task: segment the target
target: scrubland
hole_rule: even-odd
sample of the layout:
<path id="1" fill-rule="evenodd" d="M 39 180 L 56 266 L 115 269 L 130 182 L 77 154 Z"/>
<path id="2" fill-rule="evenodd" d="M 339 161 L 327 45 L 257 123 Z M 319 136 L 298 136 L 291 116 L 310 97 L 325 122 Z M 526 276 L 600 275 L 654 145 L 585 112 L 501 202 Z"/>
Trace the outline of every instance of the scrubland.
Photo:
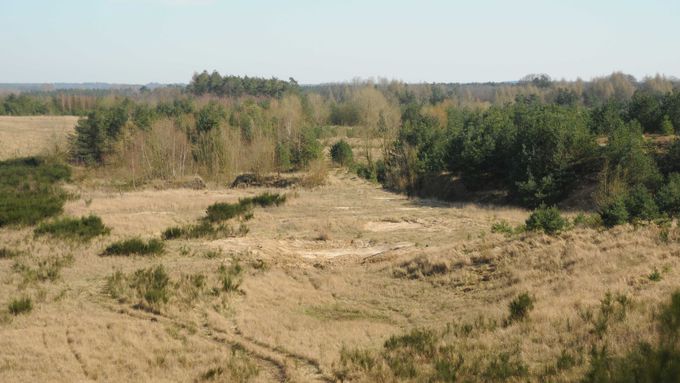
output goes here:
<path id="1" fill-rule="evenodd" d="M 636 80 L 618 73 L 586 84 L 555 82 L 542 75 L 515 84 L 477 85 L 340 84 L 302 88 L 295 82 L 196 73 L 188 87 L 91 95 L 37 94 L 5 97 L 0 114 L 73 113 L 77 117 L 6 117 L 0 125 L 0 381 L 15 381 L 436 382 L 575 382 L 674 382 L 680 374 L 680 295 L 678 291 L 680 192 L 680 102 L 676 82 L 662 78 Z"/>
<path id="2" fill-rule="evenodd" d="M 657 336 L 652 318 L 677 286 L 680 249 L 676 227 L 622 225 L 610 230 L 576 228 L 551 236 L 542 233 L 492 234 L 491 226 L 502 219 L 510 225 L 521 225 L 530 213 L 522 209 L 473 204 L 451 204 L 396 195 L 340 169 L 334 169 L 322 185 L 311 188 L 228 188 L 214 184 L 203 190 L 145 188 L 140 190 L 118 191 L 70 182 L 63 186 L 70 196 L 62 211 L 68 217 L 98 216 L 109 231 L 86 241 L 34 234 L 34 227 L 1 227 L 3 255 L 0 259 L 0 316 L 0 376 L 3 381 L 393 381 L 446 381 L 446 370 L 464 381 L 569 381 L 580 380 L 591 368 L 591 350 L 606 346 L 612 356 L 623 355 L 640 340 L 654 341 Z M 101 256 L 109 244 L 131 238 L 158 239 L 166 228 L 199 222 L 213 203 L 233 203 L 266 191 L 288 196 L 281 206 L 254 207 L 244 235 L 164 241 L 163 251 L 151 255 Z M 512 319 L 509 303 L 525 292 L 534 306 L 519 318 Z M 22 308 L 22 300 L 30 300 L 31 308 Z"/>

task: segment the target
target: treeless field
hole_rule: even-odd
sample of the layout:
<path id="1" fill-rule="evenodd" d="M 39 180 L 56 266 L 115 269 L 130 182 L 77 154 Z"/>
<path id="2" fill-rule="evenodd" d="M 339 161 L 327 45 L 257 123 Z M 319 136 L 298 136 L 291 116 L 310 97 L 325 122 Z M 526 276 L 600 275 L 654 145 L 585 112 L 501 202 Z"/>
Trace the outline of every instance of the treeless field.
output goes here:
<path id="1" fill-rule="evenodd" d="M 67 137 L 73 130 L 79 118 L 75 116 L 0 116 L 0 160 L 15 157 L 27 156 L 41 154 L 47 151 L 53 150 L 55 146 L 63 149 L 67 142 Z"/>
<path id="2" fill-rule="evenodd" d="M 69 188 L 77 197 L 65 205 L 66 216 L 99 215 L 113 233 L 84 244 L 35 236 L 31 229 L 0 229 L 0 244 L 21 253 L 12 259 L 0 259 L 0 381 L 292 381 L 296 382 L 348 380 L 369 382 L 381 379 L 361 369 L 342 371 L 342 350 L 362 349 L 378 355 L 387 338 L 421 327 L 445 332 L 441 339 L 483 370 L 498 355 L 509 352 L 528 367 L 528 376 L 517 381 L 540 381 L 566 350 L 582 350 L 586 356 L 591 344 L 609 343 L 620 353 L 637 340 L 653 338 L 652 312 L 679 284 L 680 250 L 675 227 L 664 237 L 657 226 L 641 227 L 622 226 L 608 231 L 576 229 L 554 236 L 532 233 L 507 236 L 490 233 L 490 226 L 501 218 L 515 225 L 525 222 L 527 210 L 410 199 L 389 192 L 342 171 L 332 171 L 325 185 L 311 189 L 273 189 L 141 190 L 115 193 L 73 185 Z M 99 256 L 110 242 L 136 236 L 157 238 L 166 227 L 194 223 L 213 202 L 232 202 L 268 190 L 288 194 L 288 201 L 280 207 L 256 208 L 245 237 L 167 241 L 164 255 L 103 257 Z M 123 285 L 118 295 L 111 293 L 116 277 L 162 265 L 170 277 L 168 301 L 153 309 L 140 307 Z M 631 302 L 625 319 L 610 323 L 603 338 L 592 332 L 605 293 L 625 294 Z M 510 300 L 524 291 L 535 297 L 535 308 L 525 322 L 503 325 Z M 574 364 L 549 376 L 552 381 L 577 381 L 588 367 L 588 361 L 575 357 Z M 31 313 L 13 316 L 5 310 L 11 300 L 29 296 L 35 304 Z M 237 263 L 240 271 L 228 290 L 220 270 L 233 269 Z M 647 277 L 654 269 L 662 274 L 657 282 Z"/>

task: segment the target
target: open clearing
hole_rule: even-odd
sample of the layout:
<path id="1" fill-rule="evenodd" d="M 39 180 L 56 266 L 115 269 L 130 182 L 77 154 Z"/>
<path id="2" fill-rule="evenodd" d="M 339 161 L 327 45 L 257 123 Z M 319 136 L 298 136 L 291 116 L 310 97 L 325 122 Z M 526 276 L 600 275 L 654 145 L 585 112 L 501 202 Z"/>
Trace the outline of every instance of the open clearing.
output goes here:
<path id="1" fill-rule="evenodd" d="M 0 160 L 16 157 L 35 155 L 41 154 L 53 149 L 57 146 L 64 150 L 68 135 L 73 131 L 79 117 L 71 116 L 0 116 Z"/>
<path id="2" fill-rule="evenodd" d="M 131 236 L 156 237 L 167 227 L 195 222 L 214 201 L 232 202 L 265 189 L 149 190 L 118 192 L 72 188 L 80 197 L 67 203 L 64 213 L 75 216 L 97 214 L 112 231 L 112 235 L 83 244 L 34 237 L 30 229 L 0 229 L 0 243 L 24 253 L 16 259 L 0 259 L 0 300 L 5 306 L 14 296 L 32 296 L 36 306 L 30 314 L 4 318 L 0 325 L 0 381 L 193 381 L 217 374 L 225 381 L 333 381 L 342 347 L 378 349 L 387 338 L 413 328 L 436 328 L 484 319 L 501 321 L 507 314 L 507 302 L 520 292 L 528 291 L 537 299 L 530 323 L 496 328 L 470 339 L 470 358 L 510 347 L 517 350 L 530 369 L 538 369 L 558 358 L 564 338 L 576 341 L 589 329 L 579 310 L 597 305 L 607 291 L 627 294 L 636 305 L 624 327 L 645 321 L 651 309 L 677 286 L 680 248 L 676 241 L 660 246 L 657 227 L 623 227 L 603 232 L 579 228 L 555 237 L 532 233 L 511 239 L 488 231 L 492 223 L 502 219 L 518 225 L 528 216 L 525 210 L 472 205 L 454 205 L 406 199 L 342 171 L 332 172 L 326 185 L 312 189 L 272 190 L 289 194 L 284 206 L 255 210 L 247 236 L 213 240 L 180 240 L 168 242 L 163 256 L 99 257 L 106 244 Z M 131 302 L 116 300 L 104 292 L 107 278 L 117 269 L 125 273 L 162 264 L 174 280 L 193 273 L 214 274 L 221 264 L 231 265 L 238 261 L 244 270 L 239 291 L 216 298 L 198 298 L 166 306 L 156 313 L 135 309 Z M 19 262 L 35 266 L 41 260 L 71 255 L 72 260 L 52 282 L 30 282 L 14 265 Z M 438 272 L 422 274 L 423 268 L 407 268 L 424 260 L 444 265 Z M 663 280 L 651 283 L 646 276 L 654 269 L 665 270 Z M 583 372 L 583 365 L 562 374 L 566 381 Z"/>

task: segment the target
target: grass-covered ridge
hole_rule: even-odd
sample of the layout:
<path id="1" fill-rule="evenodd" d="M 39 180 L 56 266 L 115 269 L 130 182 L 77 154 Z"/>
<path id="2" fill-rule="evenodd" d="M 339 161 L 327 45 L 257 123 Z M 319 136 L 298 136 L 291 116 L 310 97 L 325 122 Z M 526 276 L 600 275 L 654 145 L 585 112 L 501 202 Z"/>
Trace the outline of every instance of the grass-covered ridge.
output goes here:
<path id="1" fill-rule="evenodd" d="M 44 219 L 61 213 L 66 199 L 66 194 L 58 185 L 59 181 L 69 180 L 71 173 L 69 167 L 56 161 L 35 157 L 30 157 L 0 162 L 0 227 L 8 225 L 32 225 Z"/>

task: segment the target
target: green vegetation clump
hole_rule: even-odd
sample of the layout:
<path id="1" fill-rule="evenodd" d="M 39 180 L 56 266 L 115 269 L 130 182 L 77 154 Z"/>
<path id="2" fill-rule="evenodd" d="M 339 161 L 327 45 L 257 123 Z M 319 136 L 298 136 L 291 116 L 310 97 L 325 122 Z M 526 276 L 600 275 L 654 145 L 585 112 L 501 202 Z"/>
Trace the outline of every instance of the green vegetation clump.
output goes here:
<path id="1" fill-rule="evenodd" d="M 442 333 L 428 329 L 420 329 L 416 328 L 405 334 L 391 337 L 383 344 L 383 348 L 374 353 L 368 350 L 342 348 L 340 354 L 340 363 L 334 372 L 336 378 L 341 381 L 400 381 L 435 382 L 478 381 L 481 377 L 483 381 L 506 381 L 527 376 L 529 371 L 527 366 L 519 356 L 519 352 L 488 352 L 478 357 L 467 357 L 460 353 L 454 346 L 445 344 L 442 339 L 446 332 Z"/>
<path id="2" fill-rule="evenodd" d="M 491 232 L 494 233 L 504 234 L 506 236 L 510 236 L 516 234 L 523 233 L 526 229 L 526 225 L 520 225 L 516 227 L 512 227 L 508 222 L 504 220 L 500 220 L 500 221 L 493 223 L 491 227 Z"/>
<path id="3" fill-rule="evenodd" d="M 532 231 L 543 231 L 547 234 L 554 234 L 565 228 L 567 222 L 561 215 L 556 206 L 548 207 L 543 205 L 532 212 L 532 213 L 526 221 L 526 229 Z"/>
<path id="4" fill-rule="evenodd" d="M 340 140 L 331 147 L 330 154 L 332 161 L 342 166 L 350 165 L 353 161 L 353 154 L 351 146 L 344 140 Z"/>
<path id="5" fill-rule="evenodd" d="M 0 227 L 8 225 L 32 225 L 44 219 L 60 214 L 67 197 L 65 192 L 56 184 L 60 181 L 68 180 L 70 176 L 70 169 L 61 163 L 35 157 L 0 161 Z"/>
<path id="6" fill-rule="evenodd" d="M 220 222 L 228 220 L 234 218 L 243 216 L 251 210 L 252 206 L 251 204 L 243 203 L 216 203 L 207 207 L 206 215 L 206 219 L 210 222 Z"/>
<path id="7" fill-rule="evenodd" d="M 9 303 L 8 308 L 9 313 L 16 316 L 21 314 L 28 313 L 33 310 L 33 304 L 31 298 L 27 297 L 22 297 L 24 298 L 14 299 Z"/>
<path id="8" fill-rule="evenodd" d="M 645 186 L 638 184 L 630 191 L 626 199 L 625 205 L 630 220 L 638 220 L 649 221 L 659 217 L 659 211 L 652 195 Z"/>
<path id="9" fill-rule="evenodd" d="M 112 297 L 124 302 L 129 299 L 136 300 L 141 308 L 157 308 L 162 304 L 167 303 L 170 297 L 172 284 L 169 276 L 163 265 L 159 265 L 154 267 L 148 268 L 138 269 L 132 275 L 127 275 L 120 271 L 115 272 L 107 278 L 104 291 Z"/>
<path id="10" fill-rule="evenodd" d="M 287 198 L 285 194 L 273 193 L 265 192 L 254 197 L 247 197 L 239 200 L 239 204 L 244 205 L 256 205 L 262 207 L 279 206 L 285 203 Z"/>
<path id="11" fill-rule="evenodd" d="M 161 236 L 163 240 L 184 239 L 210 238 L 214 239 L 241 236 L 245 236 L 249 230 L 245 224 L 241 223 L 237 230 L 225 224 L 213 224 L 207 221 L 203 221 L 197 224 L 188 225 L 181 227 L 178 226 L 169 228 L 164 231 Z"/>
<path id="12" fill-rule="evenodd" d="M 677 382 L 680 375 L 680 291 L 673 293 L 669 302 L 662 306 L 656 318 L 657 324 L 656 328 L 658 336 L 654 342 L 640 341 L 629 351 L 620 356 L 613 356 L 606 345 L 600 346 L 593 345 L 590 355 L 590 363 L 589 368 L 583 381 L 589 383 L 630 382 Z"/>
<path id="13" fill-rule="evenodd" d="M 51 256 L 45 259 L 40 259 L 35 266 L 29 264 L 24 260 L 16 261 L 12 267 L 13 271 L 17 272 L 22 276 L 24 285 L 36 282 L 53 281 L 57 280 L 60 275 L 61 269 L 72 264 L 75 260 L 71 254 L 63 256 Z"/>
<path id="14" fill-rule="evenodd" d="M 625 202 L 623 198 L 617 198 L 612 201 L 601 207 L 599 213 L 602 219 L 604 225 L 609 228 L 628 222 L 629 218 L 629 214 L 626 208 Z"/>
<path id="15" fill-rule="evenodd" d="M 107 256 L 122 255 L 126 256 L 134 254 L 141 255 L 148 255 L 159 254 L 163 252 L 164 248 L 163 242 L 157 239 L 152 239 L 145 241 L 140 238 L 134 238 L 117 242 L 116 242 L 108 246 L 101 255 Z"/>
<path id="16" fill-rule="evenodd" d="M 35 235 L 49 235 L 53 237 L 83 241 L 88 241 L 97 236 L 106 235 L 110 234 L 110 229 L 103 224 L 101 218 L 95 215 L 91 215 L 87 217 L 75 218 L 68 217 L 59 219 L 55 221 L 47 223 L 41 223 L 34 231 Z"/>
<path id="17" fill-rule="evenodd" d="M 168 302 L 169 296 L 168 287 L 170 283 L 170 278 L 162 264 L 153 268 L 137 270 L 132 276 L 130 284 L 144 300 L 147 304 L 152 305 L 164 303 Z"/>
<path id="18" fill-rule="evenodd" d="M 579 213 L 573 220 L 573 227 L 594 228 L 602 227 L 603 223 L 602 217 L 598 214 L 589 214 Z"/>
<path id="19" fill-rule="evenodd" d="M 534 309 L 534 299 L 527 293 L 522 293 L 511 301 L 508 305 L 509 313 L 508 321 L 512 322 L 525 320 L 528 316 L 529 312 Z"/>
<path id="20" fill-rule="evenodd" d="M 671 173 L 668 177 L 668 182 L 659 189 L 656 196 L 656 200 L 659 210 L 673 217 L 680 215 L 680 173 Z"/>
<path id="21" fill-rule="evenodd" d="M 14 258 L 20 255 L 21 254 L 17 251 L 6 247 L 0 247 L 0 260 L 5 259 L 9 259 Z"/>
<path id="22" fill-rule="evenodd" d="M 219 267 L 217 272 L 221 285 L 221 290 L 228 293 L 231 292 L 238 292 L 241 282 L 241 276 L 243 269 L 239 262 L 235 261 L 235 262 L 228 266 L 228 267 L 223 264 Z"/>
<path id="23" fill-rule="evenodd" d="M 240 199 L 238 203 L 216 203 L 208 207 L 206 214 L 206 219 L 211 222 L 219 222 L 238 217 L 243 218 L 247 217 L 252 209 L 255 205 L 262 207 L 278 206 L 286 202 L 286 196 L 276 193 L 265 192 L 254 197 L 248 197 Z"/>

